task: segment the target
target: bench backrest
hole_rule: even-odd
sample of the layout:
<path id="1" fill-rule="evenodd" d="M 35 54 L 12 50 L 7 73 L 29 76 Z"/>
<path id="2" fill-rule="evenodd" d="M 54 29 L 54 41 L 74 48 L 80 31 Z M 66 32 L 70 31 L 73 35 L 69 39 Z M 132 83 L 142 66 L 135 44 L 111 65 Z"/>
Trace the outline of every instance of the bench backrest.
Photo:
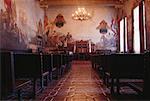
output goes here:
<path id="1" fill-rule="evenodd" d="M 18 54 L 14 54 L 14 60 L 15 76 L 17 78 L 34 78 L 32 77 L 36 78 L 40 77 L 40 76 L 42 72 L 41 69 L 42 71 L 41 67 L 42 69 L 41 64 L 41 56 L 40 54 L 24 53 L 18 53 L 20 54 L 16 53 Z"/>
<path id="2" fill-rule="evenodd" d="M 1 59 L 0 57 L 1 65 L 0 63 L 1 67 L 0 65 L 1 71 L 1 75 L 0 73 L 1 77 L 1 81 L 0 83 L 1 83 L 0 85 L 1 89 L 0 87 L 0 92 L 1 96 L 0 96 L 1 98 L 0 99 L 4 99 L 13 92 L 14 86 L 15 86 L 15 82 L 14 69 L 12 65 L 12 60 L 13 56 L 11 52 L 1 52 L 0 55 Z"/>
<path id="3" fill-rule="evenodd" d="M 131 78 L 134 77 L 132 78 L 138 77 L 136 78 L 140 77 L 139 78 L 144 76 L 144 55 L 142 54 L 112 54 L 109 60 L 111 73 L 115 76 L 131 77 Z"/>
<path id="4" fill-rule="evenodd" d="M 61 55 L 59 54 L 54 54 L 52 55 L 53 59 L 53 68 L 60 68 L 61 64 Z"/>
<path id="5" fill-rule="evenodd" d="M 50 54 L 43 54 L 42 56 L 43 68 L 43 72 L 46 72 L 50 70 L 51 72 L 52 68 L 52 55 Z"/>

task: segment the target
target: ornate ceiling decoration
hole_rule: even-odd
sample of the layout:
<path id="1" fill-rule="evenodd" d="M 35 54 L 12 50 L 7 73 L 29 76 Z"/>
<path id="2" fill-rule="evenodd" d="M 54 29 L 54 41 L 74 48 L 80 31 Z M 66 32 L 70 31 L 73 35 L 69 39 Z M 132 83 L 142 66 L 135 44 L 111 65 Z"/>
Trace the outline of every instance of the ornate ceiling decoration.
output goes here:
<path id="1" fill-rule="evenodd" d="M 45 7 L 50 6 L 84 6 L 95 5 L 110 6 L 114 6 L 115 7 L 117 5 L 121 5 L 127 0 L 38 0 L 40 1 L 40 5 L 43 6 L 47 6 Z"/>

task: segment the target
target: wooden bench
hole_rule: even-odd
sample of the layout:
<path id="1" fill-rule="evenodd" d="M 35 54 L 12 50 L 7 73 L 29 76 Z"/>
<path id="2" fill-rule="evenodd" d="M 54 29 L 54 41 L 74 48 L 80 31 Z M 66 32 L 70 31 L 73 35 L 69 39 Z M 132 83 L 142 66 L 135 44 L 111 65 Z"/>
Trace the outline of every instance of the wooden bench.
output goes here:
<path id="1" fill-rule="evenodd" d="M 59 54 L 52 54 L 52 59 L 53 57 L 52 64 L 52 74 L 53 72 L 52 76 L 55 76 L 58 80 L 58 76 L 59 78 L 61 71 L 60 73 L 61 63 L 61 55 Z"/>
<path id="2" fill-rule="evenodd" d="M 62 60 L 61 58 L 62 62 L 62 68 L 63 74 L 67 72 L 70 68 L 71 67 L 72 55 L 66 54 L 61 54 L 62 56 Z"/>
<path id="3" fill-rule="evenodd" d="M 112 55 L 108 58 L 109 62 L 108 65 L 109 63 L 109 70 L 108 68 L 110 75 L 110 76 L 112 80 L 111 81 L 111 93 L 114 94 L 114 87 L 116 84 L 117 88 L 117 93 L 119 93 L 120 87 L 120 79 L 139 79 L 144 80 L 144 55 L 142 54 L 110 54 Z M 138 89 L 133 87 L 131 87 L 135 90 L 140 93 L 142 92 Z M 116 82 L 114 82 L 114 79 L 116 79 Z M 128 82 L 127 82 L 128 84 L 130 83 Z M 132 86 L 131 84 L 130 87 Z"/>
<path id="4" fill-rule="evenodd" d="M 98 57 L 100 55 L 96 54 L 91 54 L 90 57 L 91 55 L 92 68 L 95 69 L 96 69 L 96 68 L 98 64 L 98 60 L 99 62 Z"/>
<path id="5" fill-rule="evenodd" d="M 51 82 L 52 78 L 52 55 L 50 54 L 42 54 L 42 58 L 43 66 L 43 71 L 47 74 L 49 75 L 49 79 Z M 47 79 L 46 78 L 46 80 L 47 80 Z M 48 84 L 48 81 L 47 82 Z"/>
<path id="6" fill-rule="evenodd" d="M 18 100 L 21 100 L 22 99 L 21 96 L 22 91 L 21 91 L 23 87 L 30 83 L 31 83 L 31 81 L 27 79 L 26 80 L 24 79 L 20 80 L 22 79 L 18 79 L 14 76 L 17 74 L 14 69 L 13 58 L 13 53 L 11 52 L 2 52 L 0 53 L 1 59 L 1 78 L 0 91 L 1 97 L 0 95 L 0 100 L 5 100 L 9 99 L 9 97 L 13 96 L 17 91 L 18 95 Z"/>
<path id="7" fill-rule="evenodd" d="M 91 54 L 92 67 L 95 69 L 100 76 L 101 77 L 102 77 L 105 84 L 106 84 L 106 80 L 107 80 L 106 74 L 108 74 L 109 66 L 109 64 L 108 59 L 110 55 L 110 52 L 105 53 L 103 52 L 104 53 L 99 53 Z"/>
<path id="8" fill-rule="evenodd" d="M 37 92 L 41 92 L 44 88 L 44 78 L 45 76 L 47 80 L 48 76 L 48 74 L 46 69 L 43 68 L 42 56 L 41 54 L 25 53 L 14 53 L 14 65 L 16 74 L 15 77 L 19 79 L 22 78 L 28 78 L 32 80 L 33 82 L 33 97 L 35 98 Z M 37 79 L 40 79 L 40 87 L 37 91 L 36 88 L 37 83 L 36 85 L 36 83 Z"/>
<path id="9" fill-rule="evenodd" d="M 148 52 L 147 52 L 143 55 L 145 55 L 144 63 L 145 61 L 145 71 L 144 74 L 145 72 L 144 85 L 144 95 L 145 99 L 150 100 L 150 95 L 149 97 L 150 91 L 150 51 Z"/>

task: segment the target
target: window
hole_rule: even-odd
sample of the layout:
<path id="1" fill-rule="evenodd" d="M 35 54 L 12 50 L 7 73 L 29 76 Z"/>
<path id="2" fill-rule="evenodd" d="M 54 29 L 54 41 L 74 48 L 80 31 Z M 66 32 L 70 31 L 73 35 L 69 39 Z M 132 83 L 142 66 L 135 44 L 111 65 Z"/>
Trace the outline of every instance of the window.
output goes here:
<path id="1" fill-rule="evenodd" d="M 127 52 L 128 51 L 127 40 L 127 17 L 123 18 L 120 22 L 120 52 L 125 52 L 126 51 Z"/>
<path id="2" fill-rule="evenodd" d="M 120 22 L 120 52 L 124 52 L 124 20 L 123 18 Z"/>
<path id="3" fill-rule="evenodd" d="M 134 30 L 133 28 L 134 34 L 133 32 L 134 40 L 133 39 L 134 43 L 133 41 L 134 49 L 135 54 L 136 53 L 140 53 L 140 34 L 139 21 L 139 6 L 137 6 L 133 11 L 133 24 L 134 28 L 133 26 Z"/>

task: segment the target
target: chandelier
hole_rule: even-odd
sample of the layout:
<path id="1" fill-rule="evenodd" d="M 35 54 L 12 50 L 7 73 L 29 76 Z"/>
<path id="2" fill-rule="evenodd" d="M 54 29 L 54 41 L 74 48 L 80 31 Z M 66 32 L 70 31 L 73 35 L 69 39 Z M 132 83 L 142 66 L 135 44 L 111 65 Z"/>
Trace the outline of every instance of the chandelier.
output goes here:
<path id="1" fill-rule="evenodd" d="M 88 20 L 92 18 L 91 14 L 87 12 L 85 8 L 78 8 L 72 15 L 72 19 L 81 21 Z"/>

